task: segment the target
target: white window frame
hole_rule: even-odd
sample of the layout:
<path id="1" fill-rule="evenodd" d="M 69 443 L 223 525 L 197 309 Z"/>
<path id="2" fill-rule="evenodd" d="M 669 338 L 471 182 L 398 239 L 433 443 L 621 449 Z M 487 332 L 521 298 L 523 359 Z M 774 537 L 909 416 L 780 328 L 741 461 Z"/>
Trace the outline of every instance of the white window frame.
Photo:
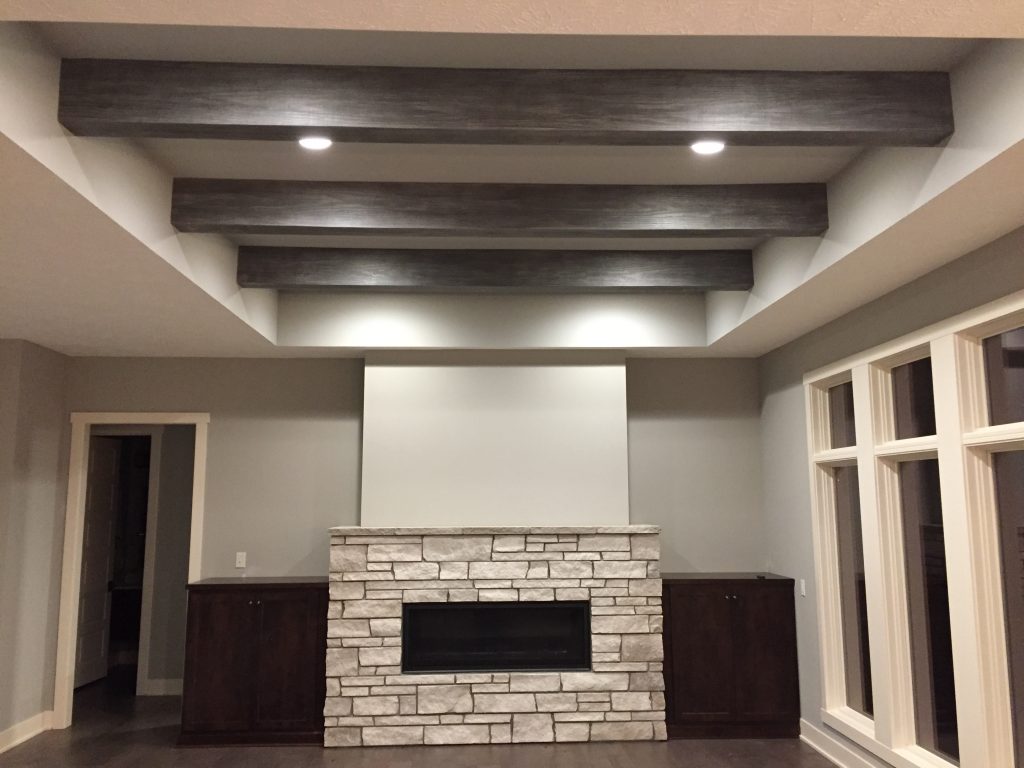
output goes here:
<path id="1" fill-rule="evenodd" d="M 998 521 L 991 457 L 993 452 L 1024 449 L 1024 422 L 989 426 L 982 339 L 1024 325 L 1024 291 L 1009 296 L 805 375 L 821 663 L 822 722 L 897 768 L 950 768 L 955 764 L 919 746 L 916 736 L 902 520 L 896 464 L 905 460 L 937 457 L 940 464 L 961 766 L 967 768 L 1015 767 L 1011 702 Z M 852 463 L 858 466 L 868 612 L 874 715 L 872 719 L 847 706 L 832 467 Z M 890 371 L 894 367 L 929 355 L 932 361 L 937 435 L 895 440 Z M 849 448 L 830 449 L 827 388 L 852 380 L 855 411 L 856 445 Z"/>

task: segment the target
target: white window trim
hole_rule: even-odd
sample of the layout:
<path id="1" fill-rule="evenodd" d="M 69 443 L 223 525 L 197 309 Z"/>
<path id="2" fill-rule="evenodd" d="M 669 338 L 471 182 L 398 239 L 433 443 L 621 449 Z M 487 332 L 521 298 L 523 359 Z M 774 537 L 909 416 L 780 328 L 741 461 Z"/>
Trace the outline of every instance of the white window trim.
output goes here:
<path id="1" fill-rule="evenodd" d="M 1024 292 L 1019 292 L 805 375 L 805 383 L 821 654 L 822 722 L 897 768 L 950 768 L 953 763 L 916 745 L 901 511 L 895 467 L 899 461 L 938 457 L 940 463 L 954 660 L 961 767 L 1015 766 L 998 520 L 991 466 L 992 452 L 1024 449 L 1024 422 L 989 427 L 981 339 L 1024 325 Z M 847 706 L 835 520 L 835 501 L 829 470 L 836 465 L 858 465 L 875 716 L 871 719 Z M 898 440 L 894 436 L 890 369 L 927 355 L 932 358 L 937 426 L 935 436 Z M 853 448 L 832 449 L 829 445 L 827 388 L 844 381 L 853 382 L 857 442 Z"/>

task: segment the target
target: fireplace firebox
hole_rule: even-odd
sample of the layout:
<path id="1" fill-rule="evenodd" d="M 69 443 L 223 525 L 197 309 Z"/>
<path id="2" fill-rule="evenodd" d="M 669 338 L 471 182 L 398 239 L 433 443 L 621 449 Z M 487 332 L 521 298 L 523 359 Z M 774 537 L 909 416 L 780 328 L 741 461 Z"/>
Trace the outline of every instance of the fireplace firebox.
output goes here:
<path id="1" fill-rule="evenodd" d="M 407 673 L 423 672 L 581 671 L 591 669 L 591 624 L 589 602 L 583 601 L 547 602 L 405 603 L 402 608 L 402 670 Z"/>

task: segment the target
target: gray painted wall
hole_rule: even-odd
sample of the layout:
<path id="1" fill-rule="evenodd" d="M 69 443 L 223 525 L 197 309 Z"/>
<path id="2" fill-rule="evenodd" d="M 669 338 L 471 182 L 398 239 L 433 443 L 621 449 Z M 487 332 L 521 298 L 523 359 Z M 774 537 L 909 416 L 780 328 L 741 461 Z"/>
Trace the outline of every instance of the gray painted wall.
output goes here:
<path id="1" fill-rule="evenodd" d="M 26 342 L 0 340 L 0 732 L 51 707 L 54 672 L 64 505 L 67 473 L 64 392 L 67 360 L 62 356 Z"/>
<path id="2" fill-rule="evenodd" d="M 760 487 L 759 414 L 757 364 L 754 360 L 651 359 L 627 361 L 627 380 L 630 507 L 630 522 L 662 525 L 662 572 L 702 570 L 711 571 L 760 570 L 764 563 L 760 510 Z"/>
<path id="3" fill-rule="evenodd" d="M 326 531 L 330 526 L 358 524 L 362 362 L 350 360 L 304 360 L 81 358 L 71 360 L 67 401 L 71 411 L 194 411 L 210 413 L 202 568 L 203 577 L 242 575 L 234 566 L 236 550 L 248 552 L 247 575 L 316 575 L 328 573 L 329 547 Z"/>
<path id="4" fill-rule="evenodd" d="M 797 599 L 802 711 L 805 719 L 820 727 L 820 662 L 818 644 L 805 408 L 801 381 L 805 373 L 1024 288 L 1024 228 L 966 256 L 779 349 L 760 359 L 762 499 L 765 568 L 808 582 L 808 597 Z"/>
<path id="5" fill-rule="evenodd" d="M 188 570 L 194 455 L 195 427 L 188 424 L 164 427 L 161 443 L 156 531 L 146 533 L 156 536 L 153 575 L 153 601 L 150 642 L 149 678 L 177 680 L 183 677 Z"/>

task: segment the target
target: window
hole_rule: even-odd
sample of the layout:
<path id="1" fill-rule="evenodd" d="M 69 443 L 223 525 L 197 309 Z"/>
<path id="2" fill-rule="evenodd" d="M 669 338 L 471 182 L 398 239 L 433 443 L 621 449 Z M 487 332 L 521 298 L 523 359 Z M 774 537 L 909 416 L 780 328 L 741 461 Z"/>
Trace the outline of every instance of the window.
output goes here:
<path id="1" fill-rule="evenodd" d="M 836 515 L 841 593 L 842 629 L 845 663 L 847 704 L 856 711 L 869 716 L 873 714 L 873 701 L 868 633 L 867 600 L 861 516 L 858 482 L 858 469 L 854 466 L 838 466 L 833 471 L 836 501 Z"/>
<path id="2" fill-rule="evenodd" d="M 805 377 L 822 672 L 822 721 L 887 764 L 907 768 L 950 768 L 955 765 L 1024 768 L 1024 291 L 811 373 Z"/>
<path id="3" fill-rule="evenodd" d="M 1002 424 L 1024 421 L 1024 326 L 984 340 L 984 347 L 989 404 L 990 424 Z"/>
<path id="4" fill-rule="evenodd" d="M 931 751 L 958 760 L 959 754 L 949 601 L 944 532 L 939 484 L 939 462 L 935 459 L 902 462 L 898 467 L 904 534 L 916 730 L 919 744 Z"/>
<path id="5" fill-rule="evenodd" d="M 1024 759 L 1024 450 L 993 454 L 1001 547 L 1001 554 L 1008 642 L 1010 653 L 1009 661 L 1017 756 L 1018 764 Z"/>
<path id="6" fill-rule="evenodd" d="M 899 366 L 892 370 L 892 376 L 896 440 L 934 435 L 936 430 L 931 358 L 925 358 L 917 361 Z"/>
<path id="7" fill-rule="evenodd" d="M 854 407 L 852 382 L 845 382 L 828 389 L 828 401 L 830 428 L 831 448 L 837 448 L 849 447 L 855 445 Z"/>

